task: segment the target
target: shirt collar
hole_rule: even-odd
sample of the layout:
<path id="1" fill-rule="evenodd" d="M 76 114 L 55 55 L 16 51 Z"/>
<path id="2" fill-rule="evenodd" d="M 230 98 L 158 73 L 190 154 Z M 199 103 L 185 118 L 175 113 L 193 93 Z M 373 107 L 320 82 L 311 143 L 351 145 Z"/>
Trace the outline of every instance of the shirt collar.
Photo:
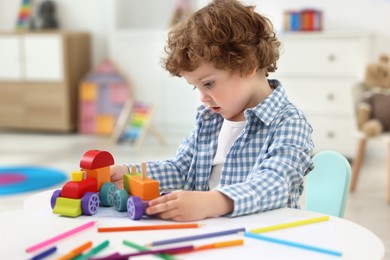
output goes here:
<path id="1" fill-rule="evenodd" d="M 248 120 L 252 115 L 260 119 L 265 125 L 269 125 L 280 112 L 283 106 L 284 107 L 287 100 L 287 94 L 280 81 L 276 80 L 268 80 L 270 85 L 272 89 L 274 89 L 272 93 L 266 98 L 259 103 L 256 107 L 245 110 L 245 115 Z"/>
<path id="2" fill-rule="evenodd" d="M 244 112 L 246 118 L 248 119 L 254 116 L 260 119 L 264 124 L 269 125 L 273 120 L 279 113 L 282 107 L 285 105 L 287 98 L 286 92 L 282 85 L 280 81 L 271 79 L 272 80 L 268 80 L 269 84 L 274 91 L 266 98 L 259 103 L 256 107 L 248 109 Z M 207 120 L 214 116 L 220 115 L 214 113 L 203 104 L 198 107 L 198 111 L 203 120 Z"/>

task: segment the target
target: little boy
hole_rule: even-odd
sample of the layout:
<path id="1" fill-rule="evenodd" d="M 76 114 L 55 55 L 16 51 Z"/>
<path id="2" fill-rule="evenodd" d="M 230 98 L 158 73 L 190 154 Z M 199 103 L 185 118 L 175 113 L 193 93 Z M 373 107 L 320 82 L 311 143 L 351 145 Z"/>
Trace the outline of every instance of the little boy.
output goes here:
<path id="1" fill-rule="evenodd" d="M 312 165 L 311 154 L 313 147 L 311 136 L 312 129 L 302 112 L 289 101 L 281 82 L 267 79 L 268 73 L 276 71 L 276 63 L 279 57 L 279 44 L 269 20 L 254 11 L 254 6 L 246 6 L 235 0 L 216 0 L 192 15 L 188 20 L 181 23 L 169 33 L 164 66 L 174 76 L 182 77 L 199 92 L 202 105 L 198 110 L 195 130 L 183 142 L 172 159 L 147 163 L 148 173 L 151 177 L 159 181 L 161 190 L 176 191 L 150 201 L 146 213 L 154 214 L 163 219 L 170 219 L 176 221 L 190 221 L 226 215 L 233 217 L 283 207 L 299 208 L 299 199 L 303 189 L 303 178 Z M 132 164 L 111 166 L 111 181 L 119 182 Z"/>

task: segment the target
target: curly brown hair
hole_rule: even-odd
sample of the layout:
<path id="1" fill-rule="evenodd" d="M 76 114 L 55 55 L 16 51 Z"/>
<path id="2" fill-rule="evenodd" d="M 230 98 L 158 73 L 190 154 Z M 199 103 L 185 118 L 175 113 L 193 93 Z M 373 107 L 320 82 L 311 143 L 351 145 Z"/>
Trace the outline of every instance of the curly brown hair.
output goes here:
<path id="1" fill-rule="evenodd" d="M 182 22 L 169 32 L 167 44 L 165 47 L 166 56 L 163 61 L 163 67 L 173 75 L 180 77 L 183 71 L 191 72 L 198 68 L 201 62 L 210 62 L 218 69 L 226 70 L 231 72 L 238 71 L 243 75 L 255 69 L 265 69 L 267 77 L 269 72 L 274 72 L 277 68 L 276 63 L 279 58 L 279 51 L 280 43 L 277 39 L 270 21 L 265 17 L 255 12 L 255 6 L 246 6 L 235 0 L 216 0 L 195 13 L 185 21 Z"/>

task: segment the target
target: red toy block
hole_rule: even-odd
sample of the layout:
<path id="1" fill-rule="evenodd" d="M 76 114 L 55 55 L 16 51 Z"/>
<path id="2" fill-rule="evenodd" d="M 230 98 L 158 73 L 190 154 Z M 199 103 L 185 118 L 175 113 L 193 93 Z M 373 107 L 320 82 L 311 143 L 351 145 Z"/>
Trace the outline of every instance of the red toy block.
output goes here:
<path id="1" fill-rule="evenodd" d="M 80 199 L 87 192 L 96 192 L 98 191 L 97 186 L 97 180 L 93 178 L 89 177 L 87 177 L 87 179 L 83 181 L 70 181 L 66 183 L 61 191 L 61 197 L 77 199 Z"/>
<path id="2" fill-rule="evenodd" d="M 91 170 L 100 168 L 112 165 L 114 164 L 114 160 L 112 155 L 109 152 L 97 150 L 88 150 L 83 156 L 80 162 L 80 166 L 81 168 Z"/>

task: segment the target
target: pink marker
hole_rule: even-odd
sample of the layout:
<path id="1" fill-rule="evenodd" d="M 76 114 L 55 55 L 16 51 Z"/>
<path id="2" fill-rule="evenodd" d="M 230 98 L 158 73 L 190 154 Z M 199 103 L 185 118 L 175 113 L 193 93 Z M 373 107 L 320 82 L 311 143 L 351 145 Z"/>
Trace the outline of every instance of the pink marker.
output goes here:
<path id="1" fill-rule="evenodd" d="M 70 236 L 74 234 L 84 230 L 94 225 L 95 225 L 96 222 L 95 221 L 91 221 L 87 223 L 61 234 L 32 246 L 27 248 L 26 251 L 27 252 L 32 252 L 46 246 L 56 242 L 60 240 Z"/>

